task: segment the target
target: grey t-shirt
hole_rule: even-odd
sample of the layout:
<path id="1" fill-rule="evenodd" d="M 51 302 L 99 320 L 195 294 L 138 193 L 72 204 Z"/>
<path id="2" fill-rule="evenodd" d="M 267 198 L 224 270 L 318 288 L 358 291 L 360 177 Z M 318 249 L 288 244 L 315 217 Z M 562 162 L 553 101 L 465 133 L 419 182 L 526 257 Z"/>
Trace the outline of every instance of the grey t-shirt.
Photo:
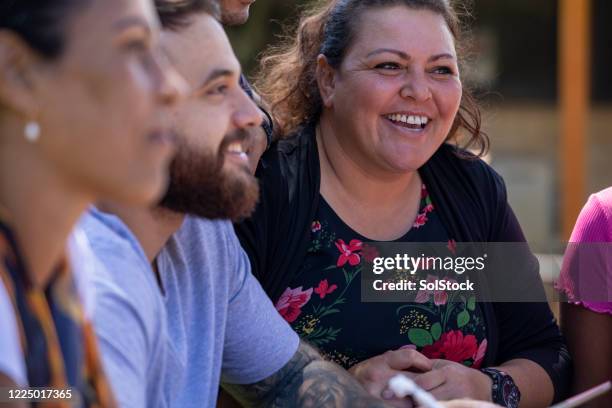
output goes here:
<path id="1" fill-rule="evenodd" d="M 140 246 L 129 230 L 117 217 L 92 210 L 82 223 L 94 251 L 104 265 L 94 282 L 96 288 L 94 318 L 105 368 L 121 407 L 214 407 L 220 379 L 230 383 L 247 384 L 259 381 L 273 374 L 286 364 L 297 350 L 299 338 L 279 315 L 250 271 L 248 258 L 240 246 L 229 222 L 187 218 L 179 231 L 172 236 L 157 258 L 163 294 Z"/>

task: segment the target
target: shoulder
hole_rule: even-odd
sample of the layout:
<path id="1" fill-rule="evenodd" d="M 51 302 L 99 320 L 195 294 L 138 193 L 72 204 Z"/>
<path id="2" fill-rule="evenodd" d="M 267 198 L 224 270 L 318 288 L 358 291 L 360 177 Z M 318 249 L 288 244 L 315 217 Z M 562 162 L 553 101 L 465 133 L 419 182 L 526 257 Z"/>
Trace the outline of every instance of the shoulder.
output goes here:
<path id="1" fill-rule="evenodd" d="M 206 263 L 215 263 L 235 254 L 239 245 L 231 222 L 227 220 L 213 220 L 191 216 L 187 216 L 184 221 L 182 226 L 173 236 L 166 247 L 170 252 L 175 251 L 179 251 L 190 256 L 198 255 Z"/>
<path id="2" fill-rule="evenodd" d="M 265 152 L 260 161 L 256 174 L 260 184 L 260 202 L 256 210 L 256 216 L 261 216 L 262 213 L 274 215 L 292 208 L 301 208 L 305 205 L 309 208 L 309 203 L 313 195 L 319 190 L 320 178 L 320 170 L 314 124 L 305 124 L 288 137 L 277 141 Z"/>
<path id="3" fill-rule="evenodd" d="M 581 211 L 570 239 L 571 242 L 612 242 L 612 188 L 608 188 L 592 195 L 591 196 Z"/>
<path id="4" fill-rule="evenodd" d="M 179 230 L 172 236 L 164 247 L 158 258 L 163 261 L 164 269 L 186 269 L 193 270 L 190 276 L 200 276 L 209 280 L 213 279 L 218 282 L 234 277 L 242 256 L 243 252 L 231 222 L 227 220 L 213 220 L 191 216 L 187 216 Z"/>
<path id="5" fill-rule="evenodd" d="M 123 283 L 136 279 L 140 280 L 150 274 L 151 267 L 138 240 L 124 223 L 117 217 L 111 214 L 104 213 L 93 208 L 79 221 L 78 228 L 85 234 L 98 267 L 90 269 L 98 287 L 101 282 L 117 281 Z M 137 288 L 124 287 L 125 290 L 136 290 Z"/>
<path id="6" fill-rule="evenodd" d="M 93 316 L 96 323 L 103 319 L 115 320 L 120 316 L 130 316 L 144 322 L 147 327 L 151 328 L 156 326 L 155 320 L 159 318 L 163 306 L 159 288 L 152 269 L 138 241 L 128 228 L 119 218 L 93 209 L 88 212 L 79 223 L 78 227 L 84 232 L 91 249 L 90 281 L 93 292 Z"/>
<path id="7" fill-rule="evenodd" d="M 481 158 L 468 151 L 444 142 L 444 144 L 438 150 L 430 160 L 437 163 L 440 166 L 452 170 L 459 170 L 462 175 L 470 177 L 477 180 L 485 180 L 497 183 L 503 183 L 503 178 L 487 163 Z"/>
<path id="8" fill-rule="evenodd" d="M 314 124 L 305 124 L 287 137 L 274 142 L 266 152 L 262 155 L 256 174 L 260 179 L 272 176 L 276 174 L 280 175 L 289 176 L 301 167 L 307 167 L 314 158 L 312 153 L 316 153 L 316 147 L 315 128 Z"/>
<path id="9" fill-rule="evenodd" d="M 112 214 L 105 213 L 92 207 L 82 218 L 79 223 L 79 227 L 84 231 L 96 256 L 101 259 L 124 259 L 148 264 L 146 256 L 139 242 L 135 236 L 123 221 L 118 217 Z"/>
<path id="10" fill-rule="evenodd" d="M 472 197 L 490 204 L 494 201 L 506 203 L 507 198 L 506 187 L 503 178 L 490 165 L 480 158 L 467 151 L 445 142 L 422 168 L 433 178 L 443 184 L 446 188 L 470 195 Z"/>
<path id="11" fill-rule="evenodd" d="M 592 195 L 587 203 L 587 207 L 591 207 L 595 211 L 599 211 L 608 223 L 609 226 L 612 225 L 612 187 L 610 187 Z"/>

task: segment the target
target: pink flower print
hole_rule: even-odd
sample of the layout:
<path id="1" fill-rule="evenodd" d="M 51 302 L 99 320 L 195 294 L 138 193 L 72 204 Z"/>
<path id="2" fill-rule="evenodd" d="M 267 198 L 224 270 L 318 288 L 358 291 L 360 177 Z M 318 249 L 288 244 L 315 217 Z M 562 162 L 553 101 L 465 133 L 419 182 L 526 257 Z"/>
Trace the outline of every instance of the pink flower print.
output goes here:
<path id="1" fill-rule="evenodd" d="M 426 205 L 423 210 L 424 213 L 432 212 L 434 209 L 434 208 L 433 204 L 430 203 Z"/>
<path id="2" fill-rule="evenodd" d="M 448 294 L 445 292 L 447 291 L 439 290 L 432 291 L 424 289 L 425 290 L 419 290 L 415 298 L 415 302 L 420 303 L 426 303 L 430 298 L 433 293 L 434 303 L 437 306 L 445 305 L 448 299 Z M 428 274 L 427 279 L 427 283 L 433 283 L 438 279 L 434 276 Z M 457 282 L 453 279 L 446 278 L 447 281 L 452 282 Z"/>
<path id="3" fill-rule="evenodd" d="M 330 294 L 337 289 L 337 285 L 333 284 L 330 286 L 327 279 L 323 279 L 319 284 L 318 287 L 314 289 L 314 292 L 319 295 L 322 300 L 326 295 Z"/>
<path id="4" fill-rule="evenodd" d="M 448 297 L 447 293 L 444 291 L 435 291 L 434 296 L 434 303 L 437 307 L 438 306 L 446 304 Z"/>
<path id="5" fill-rule="evenodd" d="M 483 360 L 487 350 L 487 339 L 484 339 L 479 346 L 478 349 L 474 355 L 473 358 L 474 361 L 471 368 L 478 369 L 481 367 L 482 363 Z"/>
<path id="6" fill-rule="evenodd" d="M 361 251 L 363 243 L 361 241 L 354 239 L 350 241 L 348 245 L 341 239 L 338 239 L 335 244 L 341 254 L 337 261 L 337 267 L 342 267 L 348 262 L 350 266 L 355 266 L 359 264 L 360 260 L 360 255 L 356 252 Z"/>
<path id="7" fill-rule="evenodd" d="M 426 198 L 428 196 L 428 192 L 425 184 L 422 184 L 421 189 L 421 198 Z"/>
<path id="8" fill-rule="evenodd" d="M 423 212 L 419 214 L 418 214 L 413 224 L 413 228 L 419 228 L 423 226 L 428 220 L 426 213 L 427 212 Z"/>
<path id="9" fill-rule="evenodd" d="M 379 257 L 379 253 L 378 249 L 374 246 L 364 244 L 361 253 L 365 261 L 370 263 L 373 262 L 375 258 Z"/>
<path id="10" fill-rule="evenodd" d="M 434 343 L 435 344 L 425 346 L 422 350 L 422 353 L 427 357 L 433 359 L 444 359 L 456 362 L 461 363 L 465 360 L 470 358 L 477 353 L 477 341 L 474 335 L 465 335 L 459 330 L 443 333 L 439 340 Z"/>
<path id="11" fill-rule="evenodd" d="M 301 286 L 294 289 L 288 288 L 285 290 L 277 302 L 275 306 L 276 309 L 283 318 L 289 323 L 291 323 L 295 321 L 301 313 L 301 309 L 311 298 L 313 288 L 304 291 Z"/>
<path id="12" fill-rule="evenodd" d="M 321 230 L 321 225 L 319 221 L 313 221 L 311 225 L 311 230 L 313 233 L 317 232 Z"/>
<path id="13" fill-rule="evenodd" d="M 455 255 L 456 251 L 456 241 L 453 239 L 452 239 L 448 241 L 447 247 L 452 254 Z"/>

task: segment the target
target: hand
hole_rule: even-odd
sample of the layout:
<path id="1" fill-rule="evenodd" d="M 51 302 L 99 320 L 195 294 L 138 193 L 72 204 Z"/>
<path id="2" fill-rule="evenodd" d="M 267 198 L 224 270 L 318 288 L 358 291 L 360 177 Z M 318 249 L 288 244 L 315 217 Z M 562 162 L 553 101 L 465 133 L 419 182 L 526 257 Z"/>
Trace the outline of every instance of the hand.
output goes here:
<path id="1" fill-rule="evenodd" d="M 446 360 L 433 360 L 433 369 L 428 372 L 416 375 L 414 379 L 417 385 L 429 392 L 437 399 L 446 401 L 461 398 L 469 398 L 471 399 L 490 402 L 492 397 L 491 395 L 492 379 L 478 370 L 470 368 L 458 363 Z"/>
<path id="2" fill-rule="evenodd" d="M 431 370 L 433 366 L 432 361 L 420 353 L 413 349 L 406 348 L 388 352 L 363 361 L 352 367 L 349 371 L 364 387 L 370 395 L 387 400 L 387 402 L 396 407 L 412 407 L 412 403 L 410 399 L 401 399 L 394 397 L 393 392 L 387 388 L 389 379 L 400 372 L 407 376 L 406 371 L 419 372 L 425 372 Z"/>

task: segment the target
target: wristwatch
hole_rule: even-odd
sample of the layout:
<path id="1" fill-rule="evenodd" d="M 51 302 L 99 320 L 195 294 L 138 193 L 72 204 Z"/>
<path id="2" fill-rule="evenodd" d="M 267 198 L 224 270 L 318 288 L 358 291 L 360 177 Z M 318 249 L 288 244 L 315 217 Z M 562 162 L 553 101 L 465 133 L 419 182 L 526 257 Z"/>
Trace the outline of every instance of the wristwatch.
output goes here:
<path id="1" fill-rule="evenodd" d="M 493 402 L 508 408 L 518 408 L 521 396 L 520 390 L 518 388 L 510 375 L 500 370 L 492 368 L 482 368 L 481 371 L 492 379 L 492 398 Z"/>

